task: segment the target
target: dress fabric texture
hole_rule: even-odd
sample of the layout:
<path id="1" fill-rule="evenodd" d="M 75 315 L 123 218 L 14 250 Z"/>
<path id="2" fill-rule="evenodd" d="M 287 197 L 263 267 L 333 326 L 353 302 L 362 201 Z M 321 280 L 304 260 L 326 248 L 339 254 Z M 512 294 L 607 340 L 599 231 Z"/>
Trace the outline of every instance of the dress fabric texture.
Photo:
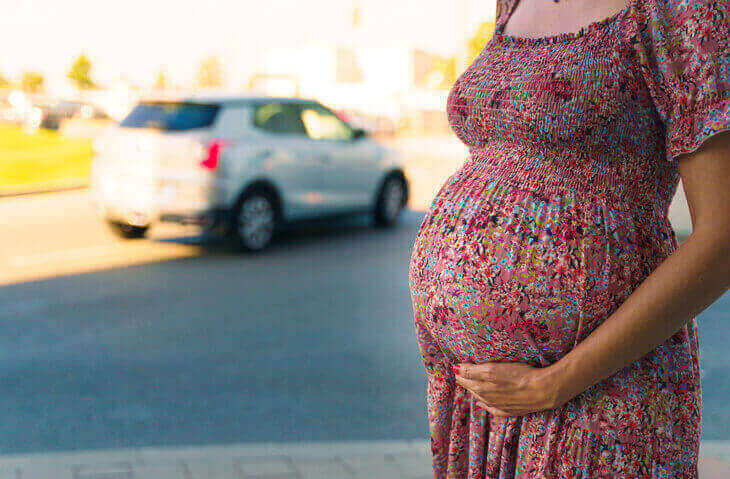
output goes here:
<path id="1" fill-rule="evenodd" d="M 440 187 L 420 225 L 412 250 L 408 275 L 418 343 L 427 374 L 426 399 L 434 473 L 436 478 L 696 478 L 700 432 L 701 396 L 697 326 L 695 318 L 659 347 L 556 409 L 508 418 L 491 416 L 454 380 L 452 365 L 459 362 L 518 361 L 542 367 L 556 362 L 606 320 L 679 244 L 666 214 L 679 182 L 678 158 L 697 149 L 706 139 L 730 128 L 730 30 L 725 0 L 631 0 L 621 11 L 571 32 L 541 37 L 510 36 L 502 31 L 518 0 L 498 0 L 495 34 L 452 86 L 446 106 L 451 129 L 470 149 L 465 162 Z"/>

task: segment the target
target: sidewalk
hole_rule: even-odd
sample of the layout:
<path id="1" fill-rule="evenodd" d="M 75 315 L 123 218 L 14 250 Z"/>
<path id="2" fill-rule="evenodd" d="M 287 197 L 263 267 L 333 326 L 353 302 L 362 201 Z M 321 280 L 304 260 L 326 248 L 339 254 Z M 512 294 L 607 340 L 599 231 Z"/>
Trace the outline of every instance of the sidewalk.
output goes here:
<path id="1" fill-rule="evenodd" d="M 383 479 L 426 479 L 432 477 L 427 441 L 362 441 L 358 442 L 275 444 L 239 444 L 233 445 L 171 448 L 149 448 L 87 452 L 38 454 L 0 457 L 0 479 L 201 479 L 205 478 L 228 479 L 350 479 L 354 478 Z M 699 479 L 730 479 L 730 441 L 702 443 Z"/>

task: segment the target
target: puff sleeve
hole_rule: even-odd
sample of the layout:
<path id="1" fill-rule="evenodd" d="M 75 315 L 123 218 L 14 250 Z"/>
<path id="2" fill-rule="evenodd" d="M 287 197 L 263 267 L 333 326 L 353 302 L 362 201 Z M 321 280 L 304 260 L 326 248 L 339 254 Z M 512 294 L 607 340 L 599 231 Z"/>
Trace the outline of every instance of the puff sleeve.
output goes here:
<path id="1" fill-rule="evenodd" d="M 655 107 L 665 125 L 666 161 L 676 160 L 679 155 L 695 151 L 709 137 L 730 129 L 730 86 L 728 77 L 730 68 L 730 30 L 727 0 L 634 0 L 630 40 L 641 75 L 646 83 Z"/>

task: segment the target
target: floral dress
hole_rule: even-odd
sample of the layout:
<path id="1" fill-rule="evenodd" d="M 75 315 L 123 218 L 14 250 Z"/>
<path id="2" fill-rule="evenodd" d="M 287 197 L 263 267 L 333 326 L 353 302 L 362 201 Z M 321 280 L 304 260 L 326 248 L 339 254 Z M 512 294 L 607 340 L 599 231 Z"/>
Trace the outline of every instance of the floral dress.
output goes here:
<path id="1" fill-rule="evenodd" d="M 477 406 L 468 392 L 454 381 L 451 365 L 459 362 L 518 361 L 542 367 L 556 362 L 600 325 L 679 244 L 666 214 L 678 185 L 680 155 L 694 151 L 708 138 L 730 128 L 730 32 L 727 0 L 630 0 L 621 11 L 571 32 L 541 37 L 511 36 L 502 31 L 518 0 L 498 0 L 495 34 L 451 88 L 446 106 L 451 129 L 470 149 L 464 164 L 443 183 L 424 217 L 414 241 L 408 274 L 417 338 L 427 374 L 426 399 L 434 473 L 436 478 L 696 478 L 700 432 L 701 400 L 697 327 L 694 318 L 659 347 L 556 409 L 508 418 L 495 417 Z"/>

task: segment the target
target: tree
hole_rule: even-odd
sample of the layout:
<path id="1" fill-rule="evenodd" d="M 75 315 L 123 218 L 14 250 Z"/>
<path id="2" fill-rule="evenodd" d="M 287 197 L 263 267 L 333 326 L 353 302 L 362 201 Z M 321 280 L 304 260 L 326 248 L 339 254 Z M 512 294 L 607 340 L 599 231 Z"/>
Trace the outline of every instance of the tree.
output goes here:
<path id="1" fill-rule="evenodd" d="M 166 74 L 164 70 L 159 70 L 156 75 L 153 87 L 156 90 L 166 90 L 169 86 L 169 82 Z"/>
<path id="2" fill-rule="evenodd" d="M 473 36 L 468 41 L 468 52 L 470 61 L 474 59 L 484 48 L 487 42 L 492 37 L 495 27 L 495 22 L 482 22 Z"/>
<path id="3" fill-rule="evenodd" d="M 452 55 L 447 57 L 437 56 L 434 58 L 433 67 L 433 71 L 438 73 L 439 82 L 438 82 L 437 86 L 443 88 L 448 88 L 456 81 L 456 57 Z"/>
<path id="4" fill-rule="evenodd" d="M 77 57 L 67 75 L 68 78 L 75 84 L 78 89 L 91 89 L 96 87 L 96 86 L 91 77 L 91 62 L 87 56 L 83 53 Z"/>
<path id="5" fill-rule="evenodd" d="M 21 81 L 21 87 L 23 91 L 30 93 L 36 93 L 42 91 L 44 87 L 44 79 L 43 75 L 37 72 L 27 71 L 22 74 Z"/>
<path id="6" fill-rule="evenodd" d="M 452 55 L 450 56 L 444 56 L 417 49 L 413 53 L 413 65 L 414 69 L 413 76 L 414 84 L 431 88 L 447 88 L 452 85 L 456 78 L 456 57 Z"/>
<path id="7" fill-rule="evenodd" d="M 200 63 L 198 68 L 197 81 L 198 87 L 206 89 L 209 88 L 219 88 L 223 86 L 223 69 L 219 60 L 216 56 L 212 55 L 203 59 Z"/>

